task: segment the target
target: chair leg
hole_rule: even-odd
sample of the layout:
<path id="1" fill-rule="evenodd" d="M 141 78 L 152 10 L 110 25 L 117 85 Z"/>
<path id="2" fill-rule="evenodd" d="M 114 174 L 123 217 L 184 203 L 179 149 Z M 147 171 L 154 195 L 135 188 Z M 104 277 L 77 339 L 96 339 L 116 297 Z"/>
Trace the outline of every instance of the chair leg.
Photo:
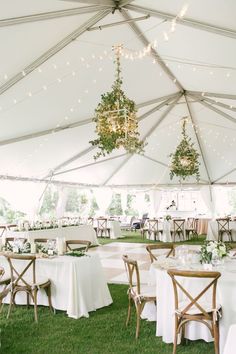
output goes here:
<path id="1" fill-rule="evenodd" d="M 29 310 L 29 293 L 28 292 L 26 293 L 27 299 L 27 307 Z"/>
<path id="2" fill-rule="evenodd" d="M 213 323 L 213 328 L 214 340 L 214 344 L 215 354 L 219 354 L 219 321 L 215 321 L 215 323 Z"/>
<path id="3" fill-rule="evenodd" d="M 138 304 L 136 304 L 136 333 L 135 338 L 138 339 L 140 328 L 140 320 L 141 310 L 141 306 L 138 302 Z"/>
<path id="4" fill-rule="evenodd" d="M 127 315 L 126 326 L 128 326 L 130 320 L 131 314 L 131 298 L 129 295 L 128 313 Z"/>
<path id="5" fill-rule="evenodd" d="M 10 302 L 7 315 L 7 318 L 8 320 L 11 312 L 12 306 L 14 302 L 13 296 L 13 292 L 11 292 L 10 301 Z"/>
<path id="6" fill-rule="evenodd" d="M 173 350 L 173 354 L 176 354 L 177 347 L 178 335 L 178 319 L 176 315 L 175 316 L 175 332 L 174 337 Z"/>
<path id="7" fill-rule="evenodd" d="M 46 295 L 47 293 L 49 307 L 52 312 L 54 312 L 54 309 L 52 305 L 51 298 L 51 285 L 50 285 L 45 288 Z"/>
<path id="8" fill-rule="evenodd" d="M 35 322 L 38 323 L 38 319 L 37 308 L 37 288 L 33 290 L 33 294 L 34 308 L 34 312 Z"/>

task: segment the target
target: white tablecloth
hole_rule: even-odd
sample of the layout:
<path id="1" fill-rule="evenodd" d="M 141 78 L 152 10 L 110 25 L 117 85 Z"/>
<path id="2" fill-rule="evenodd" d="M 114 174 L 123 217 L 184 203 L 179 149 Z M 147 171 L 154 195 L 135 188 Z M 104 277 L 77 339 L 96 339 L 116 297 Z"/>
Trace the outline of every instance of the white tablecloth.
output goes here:
<path id="1" fill-rule="evenodd" d="M 207 240 L 213 240 L 218 241 L 218 226 L 217 221 L 211 221 L 208 223 Z M 230 221 L 229 224 L 229 228 L 232 229 L 232 236 L 234 241 L 236 241 L 236 221 Z M 228 241 L 228 237 L 225 233 L 224 240 L 224 241 Z"/>
<path id="2" fill-rule="evenodd" d="M 166 343 L 173 343 L 174 333 L 174 295 L 172 282 L 166 270 L 155 267 L 155 263 L 153 263 L 150 268 L 151 282 L 156 284 L 156 318 L 157 322 L 156 331 L 156 336 L 161 336 L 163 341 Z M 231 324 L 236 323 L 236 304 L 235 300 L 236 296 L 236 260 L 226 263 L 224 267 L 215 270 L 220 271 L 222 275 L 218 282 L 217 300 L 220 305 L 221 303 L 223 310 L 223 315 L 220 321 L 220 343 L 221 353 L 223 350 L 229 328 Z M 202 324 L 193 322 L 187 324 L 185 337 L 191 340 L 203 339 L 206 341 L 212 341 L 210 333 L 206 326 Z M 184 287 L 193 295 L 199 292 L 200 286 L 204 280 L 198 279 L 185 278 L 184 283 Z M 200 263 L 197 269 L 201 269 Z"/>
<path id="3" fill-rule="evenodd" d="M 15 231 L 7 231 L 3 237 L 7 237 L 22 238 L 26 238 L 30 242 L 37 238 L 55 239 L 60 238 L 64 238 L 68 240 L 73 239 L 82 240 L 86 240 L 91 241 L 92 245 L 99 245 L 93 226 L 89 225 L 80 225 L 78 226 L 73 226 L 61 227 L 52 229 L 48 229 L 32 231 L 17 232 Z"/>
<path id="4" fill-rule="evenodd" d="M 38 276 L 48 277 L 51 281 L 52 285 L 52 304 L 55 309 L 66 311 L 68 316 L 76 319 L 83 316 L 85 317 L 89 317 L 89 312 L 111 304 L 112 300 L 105 278 L 99 257 L 96 255 L 91 255 L 87 256 L 81 257 L 62 256 L 51 259 L 36 259 L 36 281 Z M 43 290 L 38 291 L 38 304 L 48 306 L 48 299 Z M 26 293 L 19 293 L 16 298 L 16 303 L 22 304 L 26 303 Z M 8 272 L 9 268 L 8 262 L 4 256 L 0 256 L 0 265 L 4 267 L 6 272 Z M 15 261 L 22 269 L 28 261 Z"/>

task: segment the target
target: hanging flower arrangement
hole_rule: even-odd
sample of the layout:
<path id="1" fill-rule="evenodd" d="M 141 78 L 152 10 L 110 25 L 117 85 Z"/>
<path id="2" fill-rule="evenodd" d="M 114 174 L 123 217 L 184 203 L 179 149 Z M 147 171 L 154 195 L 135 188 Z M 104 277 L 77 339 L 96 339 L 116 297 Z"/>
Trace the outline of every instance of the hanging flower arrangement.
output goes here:
<path id="1" fill-rule="evenodd" d="M 118 46 L 114 48 L 115 50 L 115 55 L 116 73 L 115 80 L 112 86 L 112 91 L 101 95 L 101 101 L 98 105 L 95 111 L 95 116 L 93 120 L 96 124 L 96 132 L 98 136 L 96 140 L 90 141 L 91 144 L 98 147 L 99 151 L 94 157 L 96 159 L 101 156 L 109 154 L 114 150 L 122 147 L 129 153 L 143 153 L 145 144 L 140 138 L 140 135 L 138 131 L 138 122 L 136 114 L 137 110 L 134 101 L 127 98 L 121 87 L 123 82 L 121 76 L 121 67 L 120 62 L 121 46 Z"/>
<path id="2" fill-rule="evenodd" d="M 186 131 L 186 125 L 188 119 L 184 118 L 182 128 L 182 139 L 177 147 L 175 152 L 170 155 L 171 159 L 170 172 L 170 177 L 172 180 L 174 176 L 180 177 L 180 181 L 184 180 L 190 176 L 195 176 L 198 182 L 199 181 L 200 175 L 199 169 L 200 163 L 198 159 L 200 155 L 194 147 L 194 145 L 191 141 L 191 138 L 187 136 Z"/>

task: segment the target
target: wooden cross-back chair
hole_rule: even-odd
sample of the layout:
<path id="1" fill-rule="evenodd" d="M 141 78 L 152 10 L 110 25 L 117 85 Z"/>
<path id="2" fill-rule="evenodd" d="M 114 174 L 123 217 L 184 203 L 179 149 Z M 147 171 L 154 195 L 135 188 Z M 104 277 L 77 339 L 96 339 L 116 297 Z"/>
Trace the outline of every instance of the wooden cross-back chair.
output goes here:
<path id="1" fill-rule="evenodd" d="M 142 238 L 144 239 L 145 235 L 147 234 L 149 229 L 149 225 L 148 223 L 149 219 L 145 219 L 143 223 L 140 224 L 141 226 L 140 230 Z"/>
<path id="2" fill-rule="evenodd" d="M 11 237 L 6 237 L 5 240 L 5 247 L 10 247 L 14 246 L 12 244 L 12 242 L 13 244 L 16 239 L 17 241 L 17 238 Z M 27 239 L 23 238 L 19 238 L 18 240 L 22 240 L 21 241 L 24 245 L 27 241 Z"/>
<path id="3" fill-rule="evenodd" d="M 126 323 L 126 327 L 129 323 L 131 314 L 131 302 L 133 301 L 135 305 L 136 311 L 136 333 L 135 338 L 137 339 L 139 335 L 140 327 L 140 319 L 143 308 L 146 303 L 152 301 L 156 301 L 156 291 L 155 286 L 142 285 L 141 288 L 140 282 L 140 278 L 138 264 L 136 260 L 129 259 L 127 255 L 124 255 L 122 258 L 124 262 L 129 284 L 128 295 L 128 301 L 129 299 L 128 308 L 128 313 Z"/>
<path id="4" fill-rule="evenodd" d="M 0 286 L 3 286 L 3 288 L 0 292 L 0 304 L 1 308 L 0 312 L 2 309 L 2 305 L 3 307 L 2 301 L 8 294 L 10 290 L 10 288 L 9 286 L 11 282 L 11 278 L 10 277 L 5 275 L 5 271 L 3 267 L 0 267 Z"/>
<path id="5" fill-rule="evenodd" d="M 108 220 L 105 218 L 98 218 L 97 221 L 97 227 L 96 229 L 97 237 L 103 237 L 103 236 L 111 238 L 110 237 L 110 227 L 108 227 Z"/>
<path id="6" fill-rule="evenodd" d="M 10 302 L 7 318 L 9 318 L 11 311 L 13 305 L 15 305 L 15 298 L 18 292 L 25 292 L 27 296 L 27 306 L 29 306 L 29 301 L 31 297 L 34 305 L 34 312 L 35 322 L 38 322 L 37 305 L 37 295 L 39 289 L 44 289 L 48 297 L 48 302 L 50 310 L 53 310 L 51 299 L 51 283 L 49 279 L 45 277 L 36 277 L 36 257 L 31 255 L 24 255 L 13 254 L 9 255 L 5 255 L 8 261 L 10 268 L 11 279 Z M 19 267 L 19 261 L 27 263 L 24 266 L 23 270 Z"/>
<path id="7" fill-rule="evenodd" d="M 149 238 L 150 240 L 152 233 L 154 236 L 154 240 L 157 241 L 155 240 L 159 239 L 159 234 L 158 223 L 158 219 L 148 219 L 147 224 L 148 222 L 148 230 Z"/>
<path id="8" fill-rule="evenodd" d="M 214 339 L 215 353 L 219 354 L 219 320 L 221 309 L 221 307 L 217 305 L 216 300 L 217 281 L 222 274 L 218 272 L 206 271 L 190 271 L 172 270 L 168 270 L 168 273 L 171 277 L 174 290 L 175 304 L 175 333 L 173 350 L 173 354 L 176 354 L 178 335 L 182 332 L 182 339 L 184 336 L 186 322 L 196 321 L 202 323 L 207 326 L 210 331 L 212 336 Z M 181 283 L 182 278 L 200 278 L 204 279 L 199 291 L 196 295 L 191 295 L 190 291 L 185 288 Z M 207 302 L 203 297 L 211 290 L 211 303 Z M 180 294 L 185 296 L 186 301 L 180 301 Z M 210 281 L 206 284 L 207 279 Z"/>
<path id="9" fill-rule="evenodd" d="M 229 222 L 229 218 L 219 218 L 217 219 L 216 219 L 218 227 L 218 241 L 223 241 L 224 236 L 227 235 L 228 239 L 228 241 L 233 242 L 232 235 L 232 229 L 230 229 Z"/>
<path id="10" fill-rule="evenodd" d="M 185 219 L 173 219 L 173 230 L 171 232 L 174 239 L 173 241 L 175 242 L 176 236 L 178 236 L 180 240 L 184 240 L 185 236 Z"/>
<path id="11" fill-rule="evenodd" d="M 158 257 L 164 254 L 167 258 L 168 257 L 172 254 L 174 255 L 174 246 L 175 245 L 166 243 L 164 244 L 151 244 L 146 246 L 146 249 L 149 254 L 151 262 L 152 263 L 158 259 Z M 155 251 L 159 251 L 160 250 L 166 251 L 165 253 L 155 254 Z"/>
<path id="12" fill-rule="evenodd" d="M 197 222 L 195 218 L 188 218 L 187 220 L 187 224 L 185 230 L 186 234 L 186 238 L 189 239 L 190 237 L 190 233 L 193 236 L 198 237 L 197 228 Z"/>
<path id="13" fill-rule="evenodd" d="M 86 240 L 66 240 L 66 251 L 85 250 L 83 251 L 87 252 L 91 244 L 91 242 Z M 73 245 L 77 245 L 79 246 L 80 244 L 80 247 L 75 248 L 70 246 L 72 246 Z"/>

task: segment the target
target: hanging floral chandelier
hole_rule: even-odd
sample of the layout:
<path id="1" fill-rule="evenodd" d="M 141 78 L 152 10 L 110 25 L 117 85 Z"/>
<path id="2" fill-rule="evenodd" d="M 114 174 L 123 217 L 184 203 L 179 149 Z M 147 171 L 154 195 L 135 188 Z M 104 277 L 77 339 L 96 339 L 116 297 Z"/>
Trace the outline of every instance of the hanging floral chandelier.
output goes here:
<path id="1" fill-rule="evenodd" d="M 123 82 L 121 75 L 121 68 L 120 59 L 122 47 L 120 45 L 113 48 L 115 55 L 116 74 L 114 83 L 113 83 L 111 91 L 101 95 L 101 101 L 98 105 L 95 111 L 95 116 L 93 120 L 96 124 L 96 131 L 98 138 L 90 142 L 93 146 L 97 146 L 100 151 L 94 156 L 95 160 L 99 157 L 109 154 L 114 150 L 122 147 L 129 153 L 143 153 L 145 144 L 140 138 L 140 135 L 138 131 L 138 122 L 136 114 L 137 110 L 134 101 L 127 98 L 121 87 Z"/>
<path id="2" fill-rule="evenodd" d="M 186 117 L 182 119 L 182 139 L 177 147 L 175 152 L 170 155 L 171 159 L 170 172 L 170 177 L 172 180 L 174 176 L 180 177 L 180 181 L 185 179 L 190 176 L 196 176 L 198 182 L 200 177 L 199 169 L 200 163 L 198 159 L 200 155 L 194 147 L 194 145 L 191 141 L 191 138 L 187 136 L 186 129 L 187 118 Z"/>

